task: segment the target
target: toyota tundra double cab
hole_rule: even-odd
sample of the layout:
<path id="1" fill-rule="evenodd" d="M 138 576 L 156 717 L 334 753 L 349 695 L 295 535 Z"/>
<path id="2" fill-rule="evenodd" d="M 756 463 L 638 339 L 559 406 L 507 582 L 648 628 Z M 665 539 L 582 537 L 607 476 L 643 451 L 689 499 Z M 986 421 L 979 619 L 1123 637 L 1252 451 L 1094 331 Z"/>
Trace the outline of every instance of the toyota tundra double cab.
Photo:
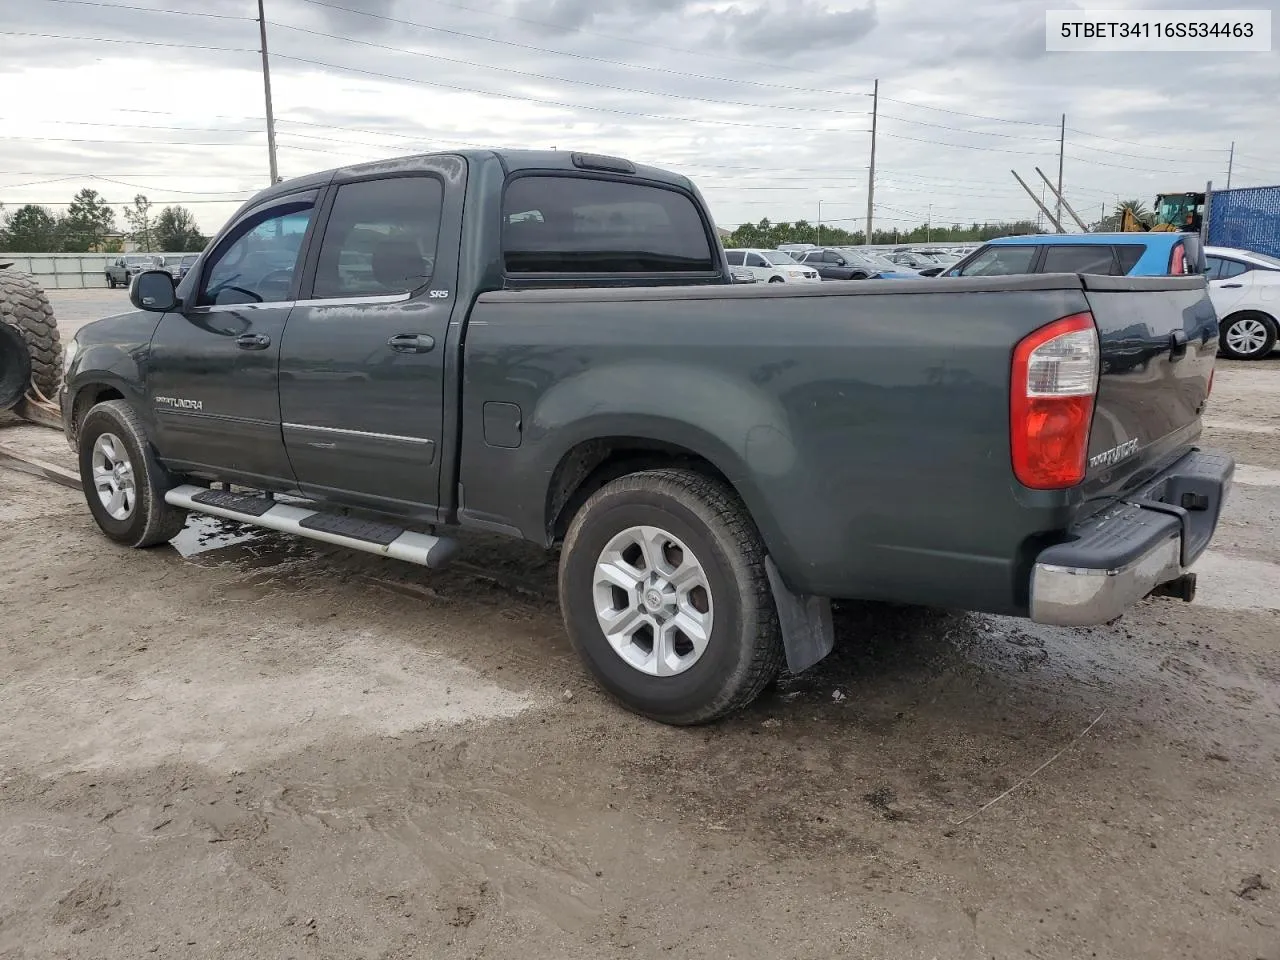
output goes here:
<path id="1" fill-rule="evenodd" d="M 1080 274 L 799 284 L 734 285 L 707 206 L 687 178 L 615 158 L 577 153 L 473 150 L 360 164 L 274 184 L 243 205 L 179 284 L 167 271 L 144 271 L 130 287 L 133 311 L 82 327 L 70 346 L 62 402 L 66 433 L 77 450 L 88 508 L 105 536 L 132 548 L 166 543 L 195 511 L 435 568 L 446 564 L 474 529 L 560 548 L 559 592 L 567 634 L 598 682 L 630 709 L 671 724 L 708 722 L 750 702 L 783 667 L 803 671 L 832 650 L 831 599 L 854 598 L 992 612 L 1066 626 L 1105 623 L 1155 591 L 1191 598 L 1189 568 L 1212 538 L 1234 464 L 1197 446 L 1217 348 L 1217 322 L 1201 277 L 1134 278 Z"/>

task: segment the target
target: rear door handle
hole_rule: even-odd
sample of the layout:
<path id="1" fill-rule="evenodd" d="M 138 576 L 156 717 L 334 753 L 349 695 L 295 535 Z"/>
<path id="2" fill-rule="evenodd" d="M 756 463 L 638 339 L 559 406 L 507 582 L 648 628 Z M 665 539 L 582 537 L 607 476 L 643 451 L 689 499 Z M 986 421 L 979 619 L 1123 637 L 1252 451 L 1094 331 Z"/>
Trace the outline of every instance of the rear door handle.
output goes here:
<path id="1" fill-rule="evenodd" d="M 435 346 L 434 338 L 429 335 L 417 334 L 402 334 L 391 337 L 386 344 L 394 351 L 402 353 L 424 354 L 430 352 Z"/>
<path id="2" fill-rule="evenodd" d="M 1220 289 L 1235 289 L 1242 288 L 1244 284 L 1238 283 L 1233 283 L 1231 284 L 1222 284 Z"/>
<path id="3" fill-rule="evenodd" d="M 251 350 L 260 350 L 265 349 L 270 346 L 271 342 L 270 337 L 264 334 L 245 334 L 238 337 L 236 341 L 237 345 L 240 349 Z"/>

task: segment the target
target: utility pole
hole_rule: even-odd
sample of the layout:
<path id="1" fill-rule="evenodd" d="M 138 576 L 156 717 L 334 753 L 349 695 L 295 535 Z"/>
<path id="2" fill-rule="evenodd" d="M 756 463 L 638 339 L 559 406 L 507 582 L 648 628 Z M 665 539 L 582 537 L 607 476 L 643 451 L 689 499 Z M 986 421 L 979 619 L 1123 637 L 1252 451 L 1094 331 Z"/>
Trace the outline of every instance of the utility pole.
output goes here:
<path id="1" fill-rule="evenodd" d="M 1066 232 L 1062 227 L 1060 222 L 1054 216 L 1019 175 L 1016 171 L 1010 170 L 1014 177 L 1040 209 L 1045 216 L 1052 224 L 1058 233 L 1062 234 Z"/>
<path id="2" fill-rule="evenodd" d="M 1234 147 L 1235 143 L 1233 140 L 1231 143 L 1228 168 L 1227 174 L 1226 189 L 1230 190 L 1234 155 Z"/>
<path id="3" fill-rule="evenodd" d="M 1107 220 L 1106 203 L 1104 200 L 1101 204 L 1101 212 L 1099 224 L 1099 232 L 1105 232 L 1106 220 Z"/>
<path id="4" fill-rule="evenodd" d="M 870 245 L 873 241 L 873 220 L 876 138 L 878 107 L 878 79 L 875 79 L 873 89 L 873 103 L 872 114 L 870 162 L 869 170 L 865 244 Z"/>
<path id="5" fill-rule="evenodd" d="M 822 208 L 822 201 L 818 199 L 818 210 L 817 233 L 817 240 L 816 245 L 821 247 Z"/>
<path id="6" fill-rule="evenodd" d="M 1088 227 L 1078 215 L 1074 211 L 1061 193 L 1055 191 L 1055 195 L 1057 199 L 1059 207 L 1058 217 L 1061 221 L 1061 215 L 1060 211 L 1064 206 L 1068 213 L 1080 228 L 1082 232 L 1088 232 Z M 1037 166 L 1036 171 L 1051 191 L 1054 189 L 1045 173 Z"/>
<path id="7" fill-rule="evenodd" d="M 926 226 L 926 243 L 931 243 L 931 222 L 932 218 L 931 214 L 932 206 L 931 202 L 928 206 L 928 214 Z"/>
<path id="8" fill-rule="evenodd" d="M 264 6 L 264 0 L 258 0 L 258 6 L 264 91 L 269 161 L 270 183 L 274 184 L 279 181 L 270 77 L 268 48 Z"/>
<path id="9" fill-rule="evenodd" d="M 1056 218 L 1060 224 L 1062 217 L 1062 202 L 1064 159 L 1065 135 L 1065 130 L 1066 114 L 1064 113 L 1061 118 L 1060 141 L 1059 164 L 1057 182 L 1057 189 L 1058 201 L 1056 211 Z"/>

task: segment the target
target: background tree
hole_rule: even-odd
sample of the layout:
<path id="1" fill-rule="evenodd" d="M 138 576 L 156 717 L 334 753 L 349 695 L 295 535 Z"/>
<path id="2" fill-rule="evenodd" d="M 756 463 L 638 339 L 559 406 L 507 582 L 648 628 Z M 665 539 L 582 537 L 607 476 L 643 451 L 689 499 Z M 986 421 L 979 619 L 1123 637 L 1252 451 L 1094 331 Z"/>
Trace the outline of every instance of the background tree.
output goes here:
<path id="1" fill-rule="evenodd" d="M 137 194 L 132 205 L 124 209 L 124 217 L 130 228 L 130 239 L 137 244 L 143 252 L 151 252 L 155 247 L 155 223 L 150 213 L 151 202 L 143 194 Z"/>
<path id="2" fill-rule="evenodd" d="M 3 226 L 0 230 L 0 248 L 13 252 L 26 252 L 41 253 L 62 251 L 62 221 L 48 208 L 32 204 L 26 204 L 4 215 Z"/>
<path id="3" fill-rule="evenodd" d="M 181 206 L 166 206 L 155 219 L 153 236 L 159 250 L 170 252 L 200 252 L 206 245 L 209 239 L 201 234 L 192 211 Z"/>
<path id="4" fill-rule="evenodd" d="M 64 224 L 63 247 L 64 252 L 85 252 L 100 247 L 106 234 L 115 230 L 115 213 L 98 192 L 90 188 L 82 188 L 74 197 L 66 212 Z"/>

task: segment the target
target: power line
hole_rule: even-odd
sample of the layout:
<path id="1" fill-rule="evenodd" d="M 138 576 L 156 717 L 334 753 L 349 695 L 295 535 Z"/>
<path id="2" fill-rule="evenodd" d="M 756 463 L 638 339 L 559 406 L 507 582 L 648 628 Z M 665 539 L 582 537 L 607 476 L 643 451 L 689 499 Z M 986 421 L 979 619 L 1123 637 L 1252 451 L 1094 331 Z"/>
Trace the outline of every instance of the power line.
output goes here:
<path id="1" fill-rule="evenodd" d="M 722 126 L 795 131 L 810 133 L 825 133 L 844 134 L 866 132 L 860 129 L 836 129 L 754 123 L 668 115 L 650 114 L 607 107 L 582 104 L 496 92 L 362 69 L 329 62 L 276 53 L 273 58 L 345 71 L 386 80 L 405 82 L 430 87 L 568 109 L 585 110 L 666 122 L 674 121 Z"/>
<path id="2" fill-rule="evenodd" d="M 101 144 L 116 144 L 128 146 L 139 145 L 188 146 L 209 147 L 251 147 L 258 149 L 261 145 L 241 142 L 211 142 L 156 140 L 107 140 L 87 138 L 68 138 L 0 135 L 0 140 L 14 140 L 28 142 L 51 142 Z"/>
<path id="3" fill-rule="evenodd" d="M 132 38 L 116 38 L 73 36 L 12 31 L 0 31 L 0 35 L 7 36 L 93 42 L 143 45 L 157 47 L 191 49 L 211 51 L 246 53 L 258 53 L 258 50 L 249 48 L 232 48 L 195 44 L 143 40 Z"/>
<path id="4" fill-rule="evenodd" d="M 1172 149 L 1184 152 L 1208 152 L 1224 154 L 1228 152 L 1227 148 L 1192 148 L 1188 149 L 1185 145 L 1166 145 L 1146 143 L 1107 136 L 1067 126 L 1068 131 L 1099 139 L 1152 149 Z"/>
<path id="5" fill-rule="evenodd" d="M 256 128 L 251 129 L 233 128 L 201 127 L 123 123 L 106 123 L 98 121 L 54 120 L 48 120 L 40 119 L 33 122 L 44 124 L 100 127 L 176 131 L 182 131 L 202 133 L 215 132 L 254 134 L 261 134 L 263 130 Z M 21 123 L 24 118 L 10 118 L 0 117 L 0 123 Z"/>
<path id="6" fill-rule="evenodd" d="M 1041 138 L 1029 137 L 1013 134 L 1005 134 L 993 131 L 970 130 L 970 129 L 888 115 L 881 112 L 879 118 L 918 125 L 976 135 L 999 137 L 1009 139 L 1023 140 L 1031 142 L 1056 142 L 1056 138 Z"/>
<path id="7" fill-rule="evenodd" d="M 101 2 L 97 0 L 43 0 L 48 2 L 111 9 L 118 9 L 160 14 L 189 16 L 216 19 L 252 21 L 256 18 L 233 15 L 157 8 L 125 4 Z"/>
<path id="8" fill-rule="evenodd" d="M 958 116 L 1001 123 L 1055 128 L 1059 124 L 1050 122 L 1008 118 L 977 114 L 915 102 L 886 97 L 881 98 L 887 101 L 914 107 Z M 1188 148 L 1185 144 L 1171 145 L 1155 144 L 1117 138 L 1095 133 L 1077 128 L 1067 127 L 1067 131 L 1093 138 L 1153 149 L 1176 149 L 1184 152 L 1200 152 L 1227 153 L 1227 148 Z"/>
<path id="9" fill-rule="evenodd" d="M 663 98 L 685 100 L 716 105 L 738 106 L 753 109 L 775 109 L 802 112 L 838 114 L 854 116 L 867 116 L 866 111 L 860 111 L 782 104 L 763 104 L 669 93 L 555 76 L 442 56 L 408 48 L 335 35 L 296 26 L 278 21 L 272 21 L 273 27 L 279 27 L 328 39 L 347 42 L 470 67 L 476 67 L 529 78 Z"/>

